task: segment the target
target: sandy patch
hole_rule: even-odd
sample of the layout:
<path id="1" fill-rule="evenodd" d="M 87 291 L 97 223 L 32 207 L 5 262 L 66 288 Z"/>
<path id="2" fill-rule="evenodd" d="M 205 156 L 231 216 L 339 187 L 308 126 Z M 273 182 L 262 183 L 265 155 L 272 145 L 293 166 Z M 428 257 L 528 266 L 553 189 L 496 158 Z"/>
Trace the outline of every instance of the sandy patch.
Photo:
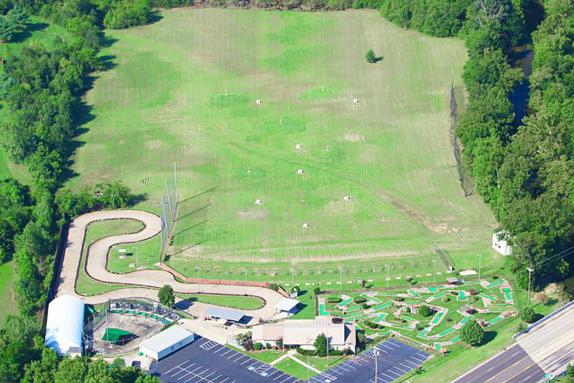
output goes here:
<path id="1" fill-rule="evenodd" d="M 346 141 L 357 143 L 355 142 L 365 142 L 365 137 L 362 135 L 350 133 L 346 133 L 344 137 Z"/>

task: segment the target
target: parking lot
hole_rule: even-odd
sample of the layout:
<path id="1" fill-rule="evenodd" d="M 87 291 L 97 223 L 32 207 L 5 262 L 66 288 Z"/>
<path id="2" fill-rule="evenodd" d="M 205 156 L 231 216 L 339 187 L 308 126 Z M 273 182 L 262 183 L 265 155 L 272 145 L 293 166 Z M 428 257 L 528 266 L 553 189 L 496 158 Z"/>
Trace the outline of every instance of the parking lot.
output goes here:
<path id="1" fill-rule="evenodd" d="M 152 372 L 166 383 L 245 383 L 249 382 L 284 383 L 294 383 L 299 381 L 295 378 L 286 374 L 269 365 L 205 338 L 200 338 L 188 346 L 163 359 L 153 367 Z"/>
<path id="2" fill-rule="evenodd" d="M 404 344 L 394 339 L 390 339 L 346 362 L 338 365 L 310 379 L 312 383 L 356 383 L 360 382 L 381 383 L 389 383 L 408 372 L 420 366 L 428 358 L 429 354 Z M 375 382 L 375 358 L 377 359 L 378 369 L 377 382 Z"/>

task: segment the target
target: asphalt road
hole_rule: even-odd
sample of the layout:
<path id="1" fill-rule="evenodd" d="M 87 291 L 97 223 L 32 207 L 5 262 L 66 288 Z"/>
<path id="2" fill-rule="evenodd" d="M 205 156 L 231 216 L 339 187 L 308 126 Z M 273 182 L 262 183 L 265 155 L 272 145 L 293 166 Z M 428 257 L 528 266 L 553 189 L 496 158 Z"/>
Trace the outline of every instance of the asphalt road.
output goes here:
<path id="1" fill-rule="evenodd" d="M 544 377 L 545 373 L 519 344 L 514 345 L 485 362 L 452 382 L 455 383 L 531 383 L 538 382 Z"/>
<path id="2" fill-rule="evenodd" d="M 545 321 L 534 327 L 527 333 L 518 337 L 517 342 L 546 373 L 556 375 L 560 374 L 566 367 L 568 363 L 574 361 L 574 305 L 572 305 Z"/>

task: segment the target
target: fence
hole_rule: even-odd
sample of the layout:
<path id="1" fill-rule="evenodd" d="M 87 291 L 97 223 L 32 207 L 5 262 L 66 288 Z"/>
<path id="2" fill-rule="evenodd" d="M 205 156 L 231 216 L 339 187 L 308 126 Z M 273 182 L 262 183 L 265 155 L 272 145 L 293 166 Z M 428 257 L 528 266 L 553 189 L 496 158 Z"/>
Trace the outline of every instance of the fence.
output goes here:
<path id="1" fill-rule="evenodd" d="M 229 280 L 208 279 L 198 278 L 191 278 L 186 276 L 167 265 L 161 262 L 159 265 L 161 269 L 170 273 L 176 277 L 188 283 L 193 284 L 213 284 L 218 285 L 241 286 L 259 287 L 266 288 L 270 288 L 271 284 L 266 282 L 239 281 Z M 285 297 L 289 297 L 286 291 L 280 287 L 277 292 Z"/>
<path id="2" fill-rule="evenodd" d="M 474 182 L 464 166 L 462 156 L 461 144 L 456 134 L 456 130 L 458 122 L 458 118 L 459 106 L 456 99 L 456 94 L 454 85 L 451 85 L 450 96 L 450 137 L 453 148 L 459 180 L 464 193 L 464 196 L 467 197 L 473 194 L 475 189 Z"/>
<path id="3" fill-rule="evenodd" d="M 168 176 L 165 182 L 165 189 L 161 199 L 161 255 L 160 255 L 162 262 L 168 250 L 173 236 L 174 223 L 175 223 L 177 215 L 177 181 L 176 166 L 174 162 L 173 173 L 169 176 Z"/>

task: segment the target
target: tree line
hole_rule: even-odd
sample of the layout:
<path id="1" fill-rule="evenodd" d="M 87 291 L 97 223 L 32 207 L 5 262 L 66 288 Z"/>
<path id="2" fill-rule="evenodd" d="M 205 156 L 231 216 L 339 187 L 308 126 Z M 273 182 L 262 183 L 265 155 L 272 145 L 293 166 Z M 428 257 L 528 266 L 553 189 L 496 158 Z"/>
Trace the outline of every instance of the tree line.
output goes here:
<path id="1" fill-rule="evenodd" d="M 525 17 L 530 8 L 537 5 L 535 0 L 382 0 L 380 9 L 383 16 L 400 25 L 437 36 L 459 36 L 464 39 L 470 56 L 464 68 L 463 77 L 468 97 L 467 109 L 460 119 L 457 133 L 464 147 L 463 154 L 465 164 L 472 174 L 477 190 L 488 204 L 514 244 L 514 271 L 520 284 L 524 287 L 527 282 L 527 266 L 534 269 L 534 282 L 539 285 L 554 280 L 560 280 L 571 273 L 570 258 L 552 256 L 572 245 L 574 197 L 572 193 L 574 185 L 572 128 L 574 85 L 573 71 L 574 59 L 574 4 L 568 0 L 548 0 L 544 2 L 545 18 L 531 35 Z M 519 86 L 525 79 L 521 69 L 515 67 L 516 47 L 531 41 L 535 57 L 529 82 L 530 96 L 527 116 L 521 120 L 517 117 L 517 106 L 513 104 Z"/>
<path id="2" fill-rule="evenodd" d="M 60 359 L 50 350 L 44 349 L 37 324 L 37 314 L 44 306 L 52 279 L 54 256 L 60 229 L 65 220 L 94 209 L 126 207 L 135 202 L 140 196 L 133 196 L 128 188 L 118 182 L 102 184 L 74 193 L 61 187 L 71 175 L 70 158 L 76 147 L 75 139 L 86 112 L 80 98 L 90 85 L 90 74 L 105 67 L 98 55 L 100 50 L 107 42 L 103 32 L 103 28 L 123 28 L 153 21 L 155 5 L 180 5 L 189 3 L 183 0 L 130 1 L 126 0 L 0 0 L 0 39 L 8 43 L 29 27 L 28 14 L 37 14 L 65 27 L 67 34 L 66 39 L 58 37 L 50 49 L 38 44 L 25 47 L 17 54 L 2 58 L 4 71 L 0 76 L 0 96 L 2 107 L 7 109 L 7 116 L 0 125 L 0 142 L 12 161 L 26 167 L 31 177 L 30 185 L 23 185 L 14 179 L 0 180 L 0 263 L 14 258 L 16 267 L 16 296 L 19 312 L 18 316 L 10 316 L 0 330 L 0 346 L 4 351 L 0 356 L 0 382 L 81 381 L 106 382 L 157 382 L 155 377 L 146 377 L 136 369 L 117 366 L 110 370 L 105 363 L 84 358 L 76 360 Z"/>

